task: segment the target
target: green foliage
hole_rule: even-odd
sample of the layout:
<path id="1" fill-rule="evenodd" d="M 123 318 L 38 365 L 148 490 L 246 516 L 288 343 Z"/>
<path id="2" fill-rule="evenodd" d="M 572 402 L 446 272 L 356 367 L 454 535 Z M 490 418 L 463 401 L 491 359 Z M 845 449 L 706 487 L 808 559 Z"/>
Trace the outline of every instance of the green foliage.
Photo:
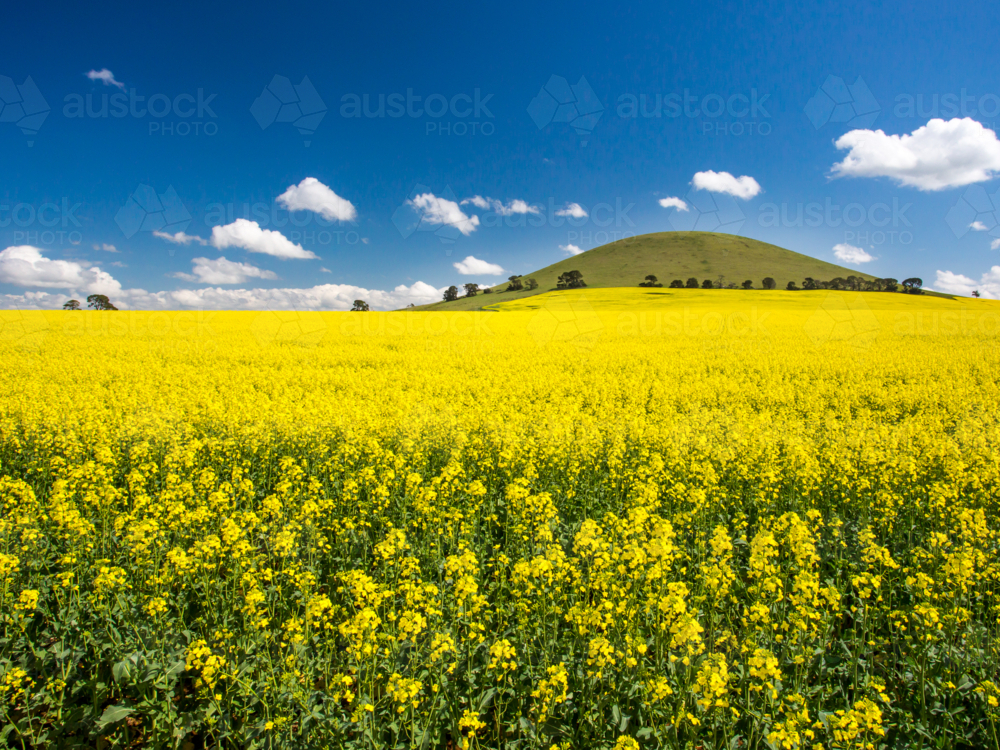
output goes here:
<path id="1" fill-rule="evenodd" d="M 573 270 L 562 273 L 558 279 L 556 289 L 572 289 L 586 287 L 587 285 L 584 280 L 581 272 L 577 270 Z"/>
<path id="2" fill-rule="evenodd" d="M 109 298 L 105 295 L 99 294 L 92 294 L 87 297 L 88 308 L 89 307 L 94 310 L 105 311 L 115 311 L 119 309 L 116 306 L 110 302 Z"/>

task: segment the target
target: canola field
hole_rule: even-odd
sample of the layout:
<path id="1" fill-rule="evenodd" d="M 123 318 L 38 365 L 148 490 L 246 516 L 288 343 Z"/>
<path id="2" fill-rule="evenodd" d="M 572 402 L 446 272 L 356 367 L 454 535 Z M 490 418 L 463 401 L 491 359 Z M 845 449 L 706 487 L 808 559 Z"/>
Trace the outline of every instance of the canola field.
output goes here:
<path id="1" fill-rule="evenodd" d="M 1000 304 L 985 301 L 823 292 L 586 290 L 538 297 L 479 313 L 0 312 L 0 745 L 28 748 L 479 748 L 635 750 L 639 748 L 997 748 L 1000 717 L 1000 564 L 997 557 L 1000 478 Z"/>

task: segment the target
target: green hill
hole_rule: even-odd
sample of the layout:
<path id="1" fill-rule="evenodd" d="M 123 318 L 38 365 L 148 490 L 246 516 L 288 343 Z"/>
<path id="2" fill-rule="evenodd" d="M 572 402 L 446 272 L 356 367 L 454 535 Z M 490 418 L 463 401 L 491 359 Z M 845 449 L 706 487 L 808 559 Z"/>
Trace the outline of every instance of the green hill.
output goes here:
<path id="1" fill-rule="evenodd" d="M 579 270 L 590 288 L 637 287 L 647 274 L 654 274 L 666 288 L 674 278 L 686 281 L 689 277 L 716 282 L 721 275 L 723 285 L 751 280 L 755 288 L 761 288 L 764 277 L 773 277 L 779 290 L 794 280 L 800 287 L 805 277 L 823 280 L 854 275 L 869 279 L 870 275 L 823 261 L 770 244 L 737 235 L 705 232 L 662 232 L 630 238 L 601 246 L 524 275 L 535 278 L 539 285 L 535 291 L 501 292 L 507 285 L 507 281 L 497 282 L 497 291 L 491 294 L 421 306 L 420 310 L 468 310 L 555 290 L 559 274 L 573 270 Z"/>

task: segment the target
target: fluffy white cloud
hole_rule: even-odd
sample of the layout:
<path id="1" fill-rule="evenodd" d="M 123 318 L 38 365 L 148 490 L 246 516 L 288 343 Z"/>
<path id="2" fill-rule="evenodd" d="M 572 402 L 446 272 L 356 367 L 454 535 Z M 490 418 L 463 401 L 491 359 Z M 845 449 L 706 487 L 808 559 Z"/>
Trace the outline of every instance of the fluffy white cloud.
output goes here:
<path id="1" fill-rule="evenodd" d="M 559 249 L 573 256 L 578 255 L 584 252 L 581 248 L 573 244 L 569 244 L 565 245 L 559 245 Z"/>
<path id="2" fill-rule="evenodd" d="M 357 216 L 357 210 L 351 202 L 339 196 L 329 187 L 313 177 L 307 177 L 297 185 L 289 186 L 286 191 L 277 198 L 278 203 L 291 211 L 306 210 L 316 213 L 329 220 L 346 221 L 353 221 Z"/>
<path id="3" fill-rule="evenodd" d="M 207 241 L 200 237 L 193 235 L 189 235 L 181 231 L 171 234 L 157 230 L 153 232 L 154 236 L 175 244 L 187 245 L 192 242 L 196 242 L 202 245 L 206 245 Z"/>
<path id="4" fill-rule="evenodd" d="M 454 263 L 453 265 L 461 275 L 500 275 L 505 271 L 501 266 L 476 258 L 470 255 L 466 257 L 463 261 Z"/>
<path id="5" fill-rule="evenodd" d="M 935 191 L 990 180 L 1000 168 L 1000 144 L 994 131 L 970 118 L 956 118 L 949 120 L 933 119 L 910 134 L 887 135 L 881 130 L 854 130 L 843 135 L 834 143 L 838 149 L 849 149 L 847 156 L 832 167 L 833 176 L 866 177 L 888 177 L 903 185 L 914 187 L 924 191 Z"/>
<path id="6" fill-rule="evenodd" d="M 876 258 L 863 249 L 846 243 L 840 243 L 833 247 L 835 257 L 842 262 L 854 264 L 861 264 L 874 261 Z"/>
<path id="7" fill-rule="evenodd" d="M 103 68 L 99 71 L 95 70 L 91 70 L 84 75 L 92 81 L 101 81 L 106 85 L 112 85 L 122 90 L 125 90 L 125 85 L 115 79 L 114 74 L 106 68 Z"/>
<path id="8" fill-rule="evenodd" d="M 92 249 L 99 250 L 108 252 L 115 253 L 119 252 L 116 247 L 112 244 L 103 243 L 101 244 L 94 244 Z"/>
<path id="9" fill-rule="evenodd" d="M 690 210 L 687 203 L 678 197 L 667 197 L 659 200 L 659 205 L 665 208 L 673 207 L 681 211 L 686 212 Z"/>
<path id="10" fill-rule="evenodd" d="M 403 308 L 410 304 L 420 305 L 440 301 L 445 288 L 436 288 L 418 280 L 410 286 L 400 285 L 389 291 L 368 289 L 350 285 L 328 284 L 305 288 L 254 289 L 226 289 L 215 287 L 158 292 L 151 292 L 141 289 L 122 290 L 112 295 L 112 300 L 120 309 L 155 310 L 196 309 L 213 310 L 264 310 L 329 311 L 350 310 L 355 299 L 364 299 L 375 310 L 393 310 Z M 27 292 L 19 295 L 0 295 L 0 309 L 58 309 L 70 296 L 43 292 Z"/>
<path id="11" fill-rule="evenodd" d="M 578 203 L 573 202 L 568 204 L 562 209 L 555 211 L 555 216 L 562 216 L 574 218 L 586 218 L 588 215 L 587 211 Z"/>
<path id="12" fill-rule="evenodd" d="M 462 201 L 462 205 L 471 204 L 481 209 L 490 210 L 501 216 L 508 216 L 518 214 L 539 214 L 541 210 L 538 206 L 534 206 L 521 199 L 516 199 L 509 201 L 505 206 L 501 201 L 487 197 L 477 195 Z"/>
<path id="13" fill-rule="evenodd" d="M 976 231 L 987 231 L 989 227 L 988 227 L 982 222 L 977 220 L 972 222 L 968 227 Z"/>
<path id="14" fill-rule="evenodd" d="M 78 261 L 52 260 L 45 257 L 40 249 L 30 246 L 11 246 L 0 252 L 0 282 L 29 287 L 60 288 L 89 293 L 112 294 L 121 290 L 121 285 L 109 274 L 96 266 L 88 266 Z"/>
<path id="15" fill-rule="evenodd" d="M 699 172 L 694 175 L 692 182 L 695 189 L 700 189 L 712 192 L 728 194 L 740 199 L 747 200 L 756 196 L 761 192 L 761 187 L 753 177 L 743 175 L 738 178 L 727 172 L 715 172 L 710 170 L 703 172 Z"/>
<path id="16" fill-rule="evenodd" d="M 213 227 L 210 244 L 220 250 L 230 247 L 239 247 L 251 252 L 266 254 L 283 259 L 312 259 L 319 258 L 315 254 L 292 242 L 279 232 L 274 230 L 262 229 L 257 222 L 240 218 L 227 225 Z"/>
<path id="17" fill-rule="evenodd" d="M 423 222 L 432 225 L 451 225 L 456 227 L 462 234 L 467 236 L 473 232 L 480 223 L 478 216 L 467 216 L 461 209 L 458 203 L 435 195 L 431 193 L 423 193 L 406 202 L 412 207 L 421 212 Z"/>
<path id="18" fill-rule="evenodd" d="M 270 271 L 259 268 L 250 264 L 231 261 L 223 257 L 212 259 L 201 257 L 193 259 L 192 274 L 176 273 L 175 277 L 194 282 L 208 284 L 237 284 L 245 282 L 248 278 L 257 278 L 270 280 L 278 278 L 276 274 Z"/>
<path id="19" fill-rule="evenodd" d="M 461 202 L 462 206 L 470 203 L 475 206 L 482 209 L 489 209 L 491 206 L 490 199 L 477 195 L 470 198 L 466 199 Z"/>
<path id="20" fill-rule="evenodd" d="M 934 286 L 936 291 L 966 296 L 971 296 L 971 291 L 978 290 L 983 298 L 1000 299 L 1000 266 L 995 265 L 990 270 L 983 274 L 979 283 L 966 276 L 948 271 L 937 270 Z"/>
<path id="21" fill-rule="evenodd" d="M 990 246 L 992 250 L 1000 249 L 1000 239 L 995 239 L 991 242 L 991 246 Z"/>

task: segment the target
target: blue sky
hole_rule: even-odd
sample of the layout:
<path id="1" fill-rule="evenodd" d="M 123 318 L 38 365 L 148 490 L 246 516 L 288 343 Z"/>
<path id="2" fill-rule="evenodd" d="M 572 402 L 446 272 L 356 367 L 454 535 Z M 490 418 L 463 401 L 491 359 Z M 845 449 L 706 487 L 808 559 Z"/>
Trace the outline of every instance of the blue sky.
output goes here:
<path id="1" fill-rule="evenodd" d="M 685 228 L 721 228 L 881 276 L 919 276 L 931 288 L 1000 297 L 999 149 L 993 129 L 1000 123 L 1000 85 L 992 3 L 966 3 L 945 13 L 939 4 L 713 3 L 592 5 L 575 3 L 364 7 L 243 3 L 224 10 L 196 4 L 69 6 L 48 14 L 23 4 L 10 7 L 0 81 L 0 307 L 57 307 L 69 296 L 104 290 L 123 307 L 304 307 L 342 309 L 359 296 L 384 309 L 430 301 L 448 284 L 494 283 L 623 236 Z"/>

